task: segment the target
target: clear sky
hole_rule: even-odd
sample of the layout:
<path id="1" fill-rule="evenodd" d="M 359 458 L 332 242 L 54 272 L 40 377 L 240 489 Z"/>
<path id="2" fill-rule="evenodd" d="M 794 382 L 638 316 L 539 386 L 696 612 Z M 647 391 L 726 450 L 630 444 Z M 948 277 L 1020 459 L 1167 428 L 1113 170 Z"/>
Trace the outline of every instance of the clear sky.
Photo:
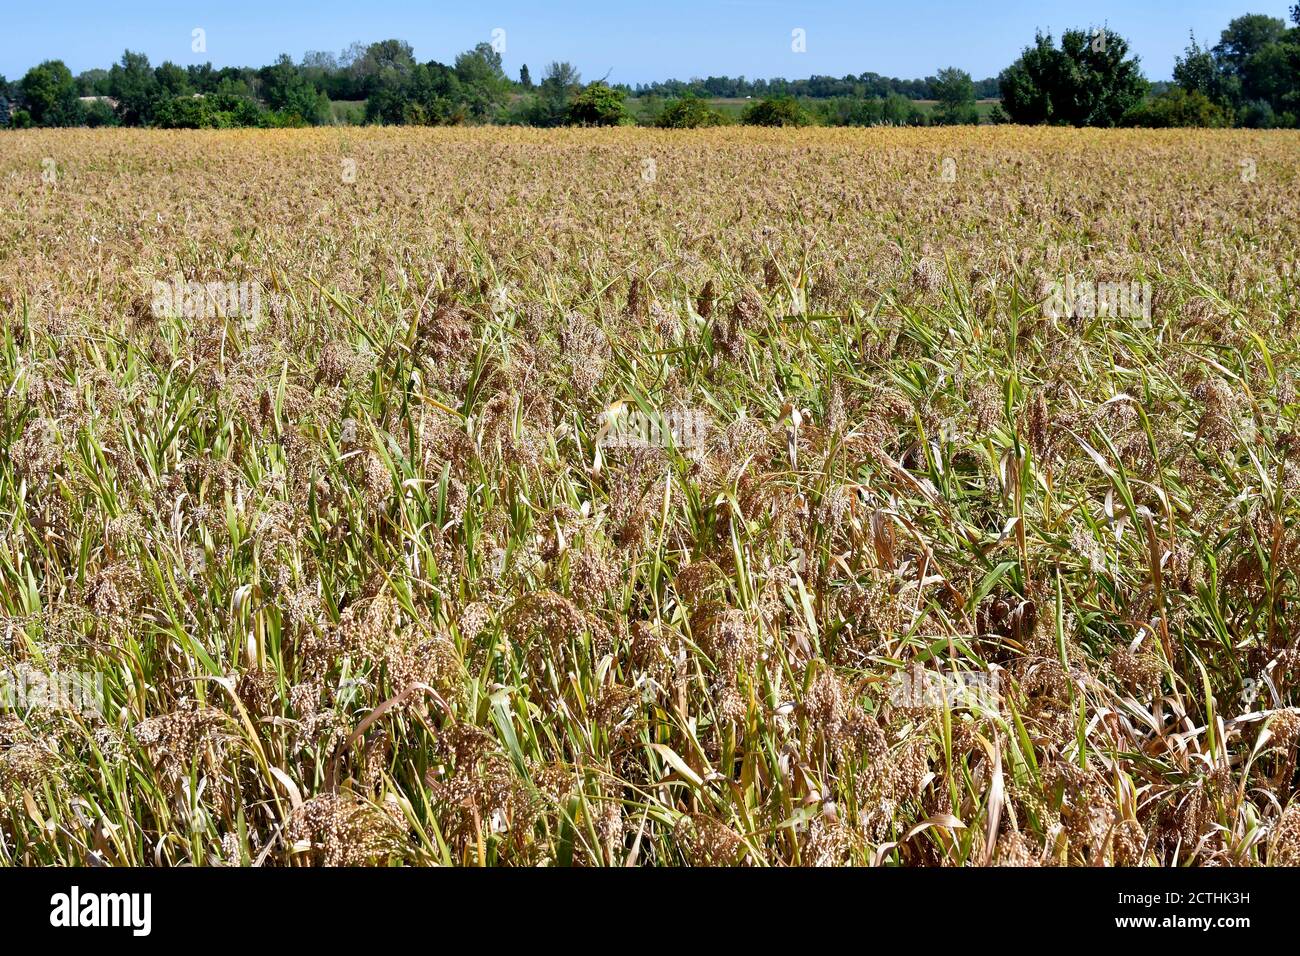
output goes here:
<path id="1" fill-rule="evenodd" d="M 210 60 L 217 65 L 264 65 L 285 51 L 299 61 L 306 50 L 339 51 L 352 41 L 400 37 L 413 44 L 418 59 L 450 62 L 458 53 L 504 29 L 506 69 L 513 77 L 524 62 L 538 78 L 546 62 L 567 59 L 589 80 L 609 74 L 610 81 L 631 83 L 714 74 L 759 77 L 857 74 L 866 71 L 905 78 L 923 77 L 948 64 L 964 68 L 978 78 L 997 75 L 1042 28 L 1058 35 L 1065 28 L 1107 25 L 1130 39 L 1149 79 L 1167 79 L 1190 31 L 1213 42 L 1230 18 L 1253 11 L 1286 19 L 1289 0 L 998 0 L 980 3 L 943 0 L 659 0 L 629 4 L 620 0 L 475 0 L 225 0 L 216 3 L 185 0 L 0 0 L 0 73 L 14 80 L 43 59 L 62 58 L 74 72 L 113 63 L 127 47 L 145 52 L 154 64 L 170 59 L 182 65 Z M 192 29 L 205 29 L 207 53 L 192 52 Z M 796 27 L 806 32 L 806 52 L 792 52 L 791 36 Z"/>

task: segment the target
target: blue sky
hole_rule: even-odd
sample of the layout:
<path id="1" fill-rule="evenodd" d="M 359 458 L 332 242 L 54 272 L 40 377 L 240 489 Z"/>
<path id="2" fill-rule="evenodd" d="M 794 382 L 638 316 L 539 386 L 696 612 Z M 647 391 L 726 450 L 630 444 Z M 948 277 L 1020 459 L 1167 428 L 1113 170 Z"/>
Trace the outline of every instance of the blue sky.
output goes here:
<path id="1" fill-rule="evenodd" d="M 945 65 L 960 66 L 978 78 L 994 75 L 1014 59 L 1039 27 L 1059 35 L 1062 28 L 1106 24 L 1130 39 L 1149 79 L 1167 79 L 1190 31 L 1213 41 L 1231 17 L 1252 11 L 1286 18 L 1289 0 L 1015 0 L 979 4 L 952 0 L 665 0 L 634 4 L 610 0 L 559 0 L 450 2 L 446 0 L 235 0 L 207 3 L 182 0 L 46 0 L 0 0 L 0 73 L 13 80 L 43 59 L 61 58 L 76 72 L 114 62 L 126 47 L 146 52 L 154 63 L 169 59 L 183 65 L 210 60 L 217 65 L 263 65 L 283 51 L 298 59 L 309 49 L 339 51 L 352 41 L 401 37 L 412 43 L 419 59 L 449 61 L 460 51 L 505 29 L 505 66 L 512 75 L 526 62 L 536 78 L 550 60 L 570 60 L 589 81 L 609 73 L 610 81 L 631 83 L 714 74 L 797 77 L 870 71 L 907 78 L 929 75 Z M 198 26 L 206 31 L 207 53 L 191 52 L 191 31 Z M 791 30 L 806 30 L 807 52 L 791 52 Z"/>

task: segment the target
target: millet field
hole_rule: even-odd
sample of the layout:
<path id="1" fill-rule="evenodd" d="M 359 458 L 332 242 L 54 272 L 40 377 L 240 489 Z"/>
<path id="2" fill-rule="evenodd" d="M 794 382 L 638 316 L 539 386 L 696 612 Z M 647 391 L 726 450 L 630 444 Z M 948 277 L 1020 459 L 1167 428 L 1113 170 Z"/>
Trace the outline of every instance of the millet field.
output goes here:
<path id="1" fill-rule="evenodd" d="M 327 129 L 284 131 L 41 130 L 0 133 L 0 864 L 173 865 L 1243 865 L 1300 863 L 1300 381 L 1300 132 L 987 128 L 844 130 Z"/>

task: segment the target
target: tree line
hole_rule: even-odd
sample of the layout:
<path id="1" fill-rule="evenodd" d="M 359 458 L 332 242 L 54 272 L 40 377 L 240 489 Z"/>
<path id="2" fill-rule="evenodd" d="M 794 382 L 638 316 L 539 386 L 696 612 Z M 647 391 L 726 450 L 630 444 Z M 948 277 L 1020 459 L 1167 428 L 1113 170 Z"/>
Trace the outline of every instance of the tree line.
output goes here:
<path id="1" fill-rule="evenodd" d="M 1213 48 L 1202 46 L 1194 36 L 1173 69 L 1173 82 L 1158 92 L 1143 78 L 1138 58 L 1129 56 L 1129 43 L 1111 30 L 1066 30 L 1057 46 L 1049 35 L 1039 34 L 1019 59 L 999 76 L 1001 108 L 1013 123 L 1096 126 L 1296 128 L 1300 120 L 1300 5 L 1290 8 L 1291 24 L 1269 15 L 1249 14 L 1232 19 Z"/>
<path id="2" fill-rule="evenodd" d="M 447 63 L 418 61 L 410 44 L 398 39 L 353 44 L 339 54 L 311 50 L 297 64 L 286 54 L 262 68 L 163 63 L 154 67 L 143 53 L 128 51 L 108 69 L 92 69 L 75 76 L 61 60 L 44 61 L 13 83 L 0 76 L 0 127 L 63 126 L 139 126 L 173 128 L 273 127 L 336 124 L 443 125 L 499 123 L 547 127 L 639 124 L 683 128 L 739 123 L 768 126 L 965 124 L 987 122 L 1089 126 L 1200 126 L 1297 127 L 1300 114 L 1300 2 L 1290 10 L 1291 24 L 1269 15 L 1249 14 L 1231 20 L 1214 46 L 1202 46 L 1194 36 L 1175 66 L 1172 83 L 1148 83 L 1127 40 L 1111 29 L 1067 29 L 1058 42 L 1043 32 L 998 77 L 975 81 L 968 73 L 952 66 L 924 79 L 900 80 L 873 73 L 791 80 L 714 77 L 628 86 L 599 80 L 585 83 L 571 63 L 550 62 L 536 83 L 527 64 L 515 79 L 506 75 L 499 50 L 483 42 Z M 739 116 L 718 107 L 720 99 L 745 100 Z M 997 97 L 998 104 L 981 111 L 977 101 Z"/>
<path id="3" fill-rule="evenodd" d="M 789 80 L 782 78 L 748 80 L 744 77 L 710 77 L 688 81 L 672 80 L 636 85 L 635 92 L 638 97 L 655 96 L 663 98 L 678 98 L 686 96 L 701 98 L 791 97 L 816 99 L 837 98 L 883 98 L 896 94 L 911 99 L 935 99 L 936 76 L 923 79 L 897 79 L 870 72 L 842 77 L 814 75 L 806 79 Z M 997 77 L 973 81 L 976 98 L 993 98 L 999 95 Z"/>

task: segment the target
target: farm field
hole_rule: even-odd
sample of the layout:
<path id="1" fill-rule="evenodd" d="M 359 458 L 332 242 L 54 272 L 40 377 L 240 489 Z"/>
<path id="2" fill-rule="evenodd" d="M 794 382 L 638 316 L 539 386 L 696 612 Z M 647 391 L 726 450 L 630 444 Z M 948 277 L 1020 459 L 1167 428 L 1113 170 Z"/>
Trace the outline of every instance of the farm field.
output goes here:
<path id="1" fill-rule="evenodd" d="M 0 863 L 123 865 L 1239 865 L 1300 863 L 1296 760 L 1300 739 L 1300 446 L 1296 340 L 1300 289 L 1300 133 L 988 129 L 708 130 L 341 129 L 203 132 L 47 130 L 0 133 L 0 665 L 13 706 L 0 709 Z"/>

